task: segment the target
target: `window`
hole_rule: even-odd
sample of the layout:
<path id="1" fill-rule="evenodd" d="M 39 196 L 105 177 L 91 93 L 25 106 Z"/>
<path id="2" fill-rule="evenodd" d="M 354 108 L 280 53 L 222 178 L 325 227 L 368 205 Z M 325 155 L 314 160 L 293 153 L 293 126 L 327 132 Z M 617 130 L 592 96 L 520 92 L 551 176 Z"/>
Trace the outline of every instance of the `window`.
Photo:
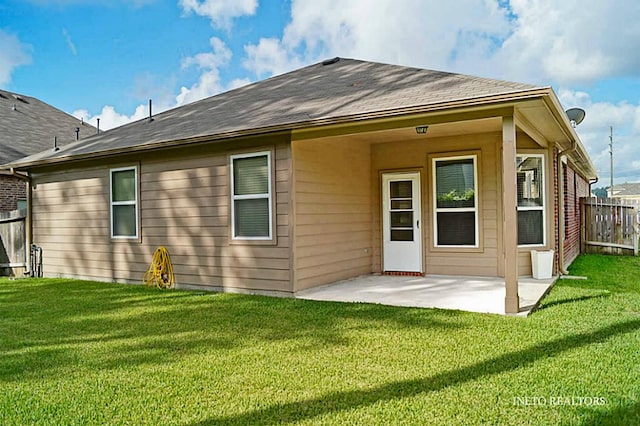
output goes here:
<path id="1" fill-rule="evenodd" d="M 544 158 L 542 154 L 532 155 L 519 155 L 516 157 L 517 177 L 518 245 L 544 245 L 545 241 L 544 184 Z"/>
<path id="2" fill-rule="evenodd" d="M 137 202 L 138 194 L 137 167 L 129 167 L 110 170 L 110 194 L 111 216 L 111 234 L 112 238 L 138 238 L 138 207 Z"/>
<path id="3" fill-rule="evenodd" d="M 270 240 L 272 236 L 272 221 L 271 170 L 270 151 L 248 154 L 232 155 L 231 159 L 232 223 L 232 239 Z"/>
<path id="4" fill-rule="evenodd" d="M 17 199 L 17 209 L 22 210 L 26 210 L 27 208 L 27 200 L 25 199 Z"/>
<path id="5" fill-rule="evenodd" d="M 433 159 L 433 176 L 435 200 L 434 223 L 435 243 L 437 247 L 449 246 L 454 247 L 478 247 L 478 224 L 477 179 L 477 155 Z"/>

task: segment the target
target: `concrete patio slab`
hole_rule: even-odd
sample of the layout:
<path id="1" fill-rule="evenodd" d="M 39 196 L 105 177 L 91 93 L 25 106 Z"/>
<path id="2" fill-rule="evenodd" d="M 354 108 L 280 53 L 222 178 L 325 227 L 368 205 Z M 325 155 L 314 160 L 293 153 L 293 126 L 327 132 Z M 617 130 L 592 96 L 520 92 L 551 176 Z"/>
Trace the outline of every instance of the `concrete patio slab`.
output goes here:
<path id="1" fill-rule="evenodd" d="M 505 283 L 503 278 L 429 275 L 422 277 L 375 275 L 367 275 L 334 283 L 329 285 L 305 290 L 296 293 L 294 297 L 302 299 L 332 301 L 373 303 L 396 306 L 450 309 L 484 313 L 505 314 Z M 538 280 L 531 277 L 519 277 L 520 316 L 527 316 L 556 281 L 557 277 L 546 280 Z"/>

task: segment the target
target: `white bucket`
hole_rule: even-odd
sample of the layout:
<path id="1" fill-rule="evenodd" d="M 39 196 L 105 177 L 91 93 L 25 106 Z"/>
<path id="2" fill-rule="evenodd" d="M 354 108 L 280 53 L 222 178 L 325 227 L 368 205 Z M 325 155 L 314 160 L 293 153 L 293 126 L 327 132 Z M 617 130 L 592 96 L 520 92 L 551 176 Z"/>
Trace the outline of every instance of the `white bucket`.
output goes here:
<path id="1" fill-rule="evenodd" d="M 534 279 L 548 279 L 552 277 L 554 256 L 554 250 L 532 250 L 531 253 L 532 273 Z"/>

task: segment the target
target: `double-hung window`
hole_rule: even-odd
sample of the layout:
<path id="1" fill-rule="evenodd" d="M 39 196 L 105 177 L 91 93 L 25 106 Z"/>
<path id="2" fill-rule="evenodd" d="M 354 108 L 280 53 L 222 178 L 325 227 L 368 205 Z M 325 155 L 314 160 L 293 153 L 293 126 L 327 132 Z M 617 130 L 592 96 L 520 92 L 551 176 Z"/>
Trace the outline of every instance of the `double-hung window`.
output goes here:
<path id="1" fill-rule="evenodd" d="M 544 156 L 541 154 L 521 154 L 516 157 L 517 179 L 517 194 L 518 234 L 518 244 L 523 246 L 532 245 L 545 245 L 545 239 L 544 173 Z"/>
<path id="2" fill-rule="evenodd" d="M 232 239 L 259 240 L 272 240 L 272 210 L 271 155 L 269 151 L 253 153 L 234 155 L 230 156 L 231 170 L 231 190 L 232 196 L 231 205 Z"/>
<path id="3" fill-rule="evenodd" d="M 110 169 L 110 198 L 111 220 L 111 238 L 138 238 L 138 180 L 136 167 L 128 167 L 124 168 Z"/>
<path id="4" fill-rule="evenodd" d="M 433 158 L 434 206 L 434 238 L 436 247 L 478 247 L 478 209 L 477 186 L 477 155 L 472 155 L 455 157 L 439 158 Z"/>

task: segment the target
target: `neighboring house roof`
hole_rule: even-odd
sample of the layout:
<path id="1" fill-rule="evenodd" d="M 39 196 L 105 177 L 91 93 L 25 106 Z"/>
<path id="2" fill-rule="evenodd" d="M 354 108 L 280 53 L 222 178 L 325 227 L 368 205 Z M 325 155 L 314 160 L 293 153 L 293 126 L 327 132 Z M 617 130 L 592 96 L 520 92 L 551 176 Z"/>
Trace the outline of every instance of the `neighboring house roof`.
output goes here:
<path id="1" fill-rule="evenodd" d="M 640 197 L 640 183 L 623 183 L 625 184 L 614 185 L 611 192 L 613 197 Z"/>
<path id="2" fill-rule="evenodd" d="M 96 133 L 96 128 L 86 123 L 82 124 L 80 120 L 64 112 L 33 97 L 0 90 L 0 165 L 34 154 L 39 153 L 54 146 L 54 137 L 57 137 L 58 147 L 76 141 L 76 128 L 80 128 L 79 136 L 83 139 Z"/>
<path id="3" fill-rule="evenodd" d="M 258 134 L 274 131 L 301 129 L 331 124 L 353 123 L 369 119 L 393 117 L 466 106 L 473 107 L 495 102 L 554 96 L 554 109 L 559 109 L 570 137 L 578 139 L 550 88 L 444 72 L 340 58 L 335 58 L 261 81 L 155 115 L 152 120 L 142 119 L 68 146 L 56 152 L 49 151 L 18 161 L 16 166 L 27 167 L 76 159 L 98 157 L 120 153 L 186 144 L 192 142 Z M 586 155 L 589 170 L 596 170 Z"/>

